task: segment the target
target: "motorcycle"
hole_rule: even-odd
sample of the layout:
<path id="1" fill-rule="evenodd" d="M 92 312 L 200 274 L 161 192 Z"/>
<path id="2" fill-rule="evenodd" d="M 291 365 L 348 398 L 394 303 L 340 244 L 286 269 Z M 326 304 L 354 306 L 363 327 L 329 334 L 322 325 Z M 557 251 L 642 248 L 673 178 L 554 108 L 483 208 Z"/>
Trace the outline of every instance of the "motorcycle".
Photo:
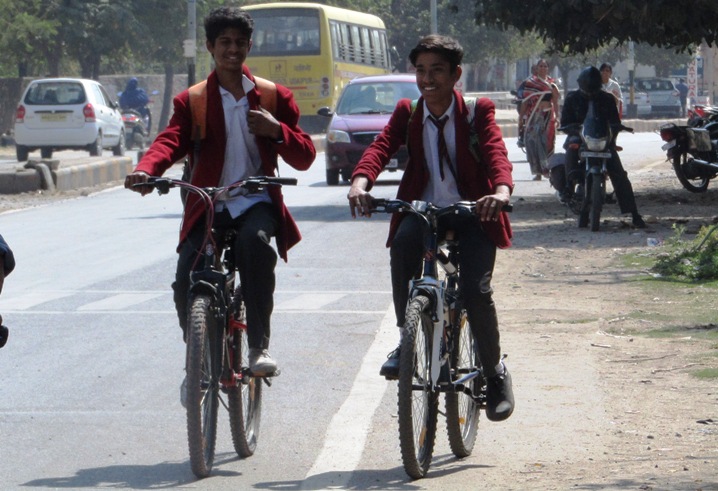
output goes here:
<path id="1" fill-rule="evenodd" d="M 583 165 L 583 176 L 577 174 L 569 175 L 567 181 L 567 187 L 564 192 L 564 199 L 569 208 L 579 215 L 578 222 L 578 228 L 587 228 L 590 222 L 591 231 L 598 231 L 600 227 L 600 218 L 603 206 L 607 201 L 606 184 L 608 173 L 608 165 L 613 157 L 613 151 L 620 150 L 615 144 L 616 135 L 621 131 L 633 132 L 633 129 L 620 124 L 612 125 L 596 111 L 594 103 L 591 99 L 583 123 L 575 123 L 561 127 L 559 130 L 569 134 L 568 147 L 578 151 L 578 156 Z"/>
<path id="2" fill-rule="evenodd" d="M 137 110 L 131 109 L 122 109 L 122 118 L 125 129 L 126 148 L 130 150 L 136 147 L 141 150 L 144 148 L 145 144 L 149 137 L 149 127 L 150 121 L 149 110 L 148 115 L 143 117 Z"/>
<path id="3" fill-rule="evenodd" d="M 718 106 L 705 105 L 701 104 L 695 104 L 693 109 L 688 109 L 688 118 L 687 125 L 693 127 L 702 127 L 711 122 L 718 120 Z"/>
<path id="4" fill-rule="evenodd" d="M 694 127 L 690 125 L 678 125 L 671 123 L 664 125 L 660 128 L 661 139 L 666 142 L 661 148 L 667 152 L 667 159 L 671 161 L 677 177 L 684 188 L 691 192 L 701 193 L 706 191 L 710 181 L 718 176 L 718 118 L 702 117 L 703 124 L 694 122 L 699 126 Z"/>

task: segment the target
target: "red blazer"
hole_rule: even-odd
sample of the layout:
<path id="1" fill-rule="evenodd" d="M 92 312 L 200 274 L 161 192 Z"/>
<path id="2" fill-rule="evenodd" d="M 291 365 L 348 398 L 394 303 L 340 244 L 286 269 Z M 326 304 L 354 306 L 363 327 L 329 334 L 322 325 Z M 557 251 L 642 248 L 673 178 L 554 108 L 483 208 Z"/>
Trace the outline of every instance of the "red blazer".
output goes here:
<path id="1" fill-rule="evenodd" d="M 462 199 L 474 201 L 488 194 L 492 194 L 498 185 L 507 185 L 513 192 L 512 165 L 507 156 L 507 151 L 499 128 L 495 121 L 495 107 L 492 101 L 486 98 L 476 99 L 474 126 L 478 139 L 479 162 L 475 159 L 470 150 L 470 129 L 467 118 L 468 109 L 462 96 L 455 91 L 454 123 L 456 131 L 457 173 L 459 193 Z M 364 153 L 351 177 L 362 175 L 368 178 L 370 190 L 385 165 L 403 143 L 408 143 L 409 159 L 397 193 L 397 198 L 409 202 L 420 199 L 429 181 L 430 176 L 424 155 L 423 136 L 423 98 L 420 98 L 411 117 L 411 100 L 405 98 L 399 101 L 389 122 L 382 132 Z M 493 222 L 481 222 L 482 226 L 497 247 L 502 248 L 511 246 L 512 233 L 507 213 L 501 213 L 499 221 Z M 401 219 L 402 214 L 393 214 L 387 246 L 389 246 Z"/>
<path id="2" fill-rule="evenodd" d="M 199 186 L 219 186 L 225 156 L 226 136 L 225 123 L 217 74 L 213 71 L 207 79 L 207 112 L 206 137 L 201 143 L 198 161 L 194 161 L 194 143 L 192 139 L 192 123 L 188 89 L 182 92 L 174 98 L 174 113 L 167 127 L 160 133 L 139 163 L 135 170 L 145 172 L 153 176 L 160 176 L 175 163 L 188 156 L 193 169 L 192 184 Z M 256 138 L 262 164 L 263 173 L 268 176 L 274 176 L 278 165 L 277 161 L 278 155 L 294 169 L 307 170 L 314 160 L 316 152 L 310 136 L 298 127 L 299 112 L 290 90 L 277 83 L 277 101 L 275 118 L 282 124 L 283 143 L 275 144 L 269 138 L 261 137 Z M 286 261 L 288 249 L 301 240 L 301 235 L 295 222 L 284 204 L 280 188 L 272 187 L 268 191 L 280 217 L 280 229 L 276 240 L 280 256 Z M 180 233 L 180 244 L 184 241 L 192 228 L 203 215 L 204 208 L 195 194 L 190 193 L 187 198 Z M 259 90 L 255 88 L 247 94 L 250 109 L 259 109 Z M 244 74 L 254 81 L 253 77 L 245 65 Z"/>

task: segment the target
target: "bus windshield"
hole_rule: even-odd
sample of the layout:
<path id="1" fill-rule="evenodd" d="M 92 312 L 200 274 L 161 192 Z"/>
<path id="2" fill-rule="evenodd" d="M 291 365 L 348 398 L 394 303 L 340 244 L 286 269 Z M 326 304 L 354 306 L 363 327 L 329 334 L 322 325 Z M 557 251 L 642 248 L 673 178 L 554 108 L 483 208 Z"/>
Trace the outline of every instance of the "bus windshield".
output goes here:
<path id="1" fill-rule="evenodd" d="M 314 9 L 291 8 L 293 9 L 281 9 L 259 10 L 253 11 L 254 27 L 252 54 L 262 56 L 313 55 L 320 55 L 320 43 L 319 12 Z"/>

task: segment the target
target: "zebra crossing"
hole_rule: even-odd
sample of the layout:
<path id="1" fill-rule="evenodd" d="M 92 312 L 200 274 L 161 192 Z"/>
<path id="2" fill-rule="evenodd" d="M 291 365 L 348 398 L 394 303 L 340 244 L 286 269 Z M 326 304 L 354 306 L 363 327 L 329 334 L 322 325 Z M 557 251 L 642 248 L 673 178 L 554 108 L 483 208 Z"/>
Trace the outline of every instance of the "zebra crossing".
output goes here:
<path id="1" fill-rule="evenodd" d="M 80 314 L 117 313 L 126 314 L 136 312 L 147 314 L 175 314 L 171 290 L 163 291 L 123 291 L 75 290 L 73 291 L 32 291 L 4 296 L 0 301 L 0 309 L 5 314 L 59 314 L 76 313 Z M 384 310 L 357 308 L 366 305 L 376 304 L 374 302 L 362 301 L 360 297 L 379 296 L 388 296 L 391 292 L 363 291 L 276 291 L 274 312 L 279 313 L 293 313 L 384 314 Z M 347 309 L 345 303 L 350 296 L 352 300 L 351 307 Z"/>

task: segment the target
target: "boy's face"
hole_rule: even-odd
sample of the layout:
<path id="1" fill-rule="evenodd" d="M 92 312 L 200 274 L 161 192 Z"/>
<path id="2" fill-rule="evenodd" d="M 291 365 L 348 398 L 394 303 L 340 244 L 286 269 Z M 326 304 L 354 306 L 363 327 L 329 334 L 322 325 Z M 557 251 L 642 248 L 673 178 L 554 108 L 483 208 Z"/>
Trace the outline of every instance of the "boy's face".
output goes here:
<path id="1" fill-rule="evenodd" d="M 416 79 L 418 87 L 427 104 L 437 103 L 450 104 L 453 96 L 453 90 L 461 75 L 461 66 L 452 67 L 446 59 L 437 53 L 428 52 L 418 54 L 416 61 Z"/>
<path id="2" fill-rule="evenodd" d="M 234 28 L 227 28 L 220 33 L 213 45 L 207 40 L 206 47 L 213 56 L 217 71 L 242 71 L 242 67 L 251 48 L 252 43 L 250 39 L 238 29 Z"/>

